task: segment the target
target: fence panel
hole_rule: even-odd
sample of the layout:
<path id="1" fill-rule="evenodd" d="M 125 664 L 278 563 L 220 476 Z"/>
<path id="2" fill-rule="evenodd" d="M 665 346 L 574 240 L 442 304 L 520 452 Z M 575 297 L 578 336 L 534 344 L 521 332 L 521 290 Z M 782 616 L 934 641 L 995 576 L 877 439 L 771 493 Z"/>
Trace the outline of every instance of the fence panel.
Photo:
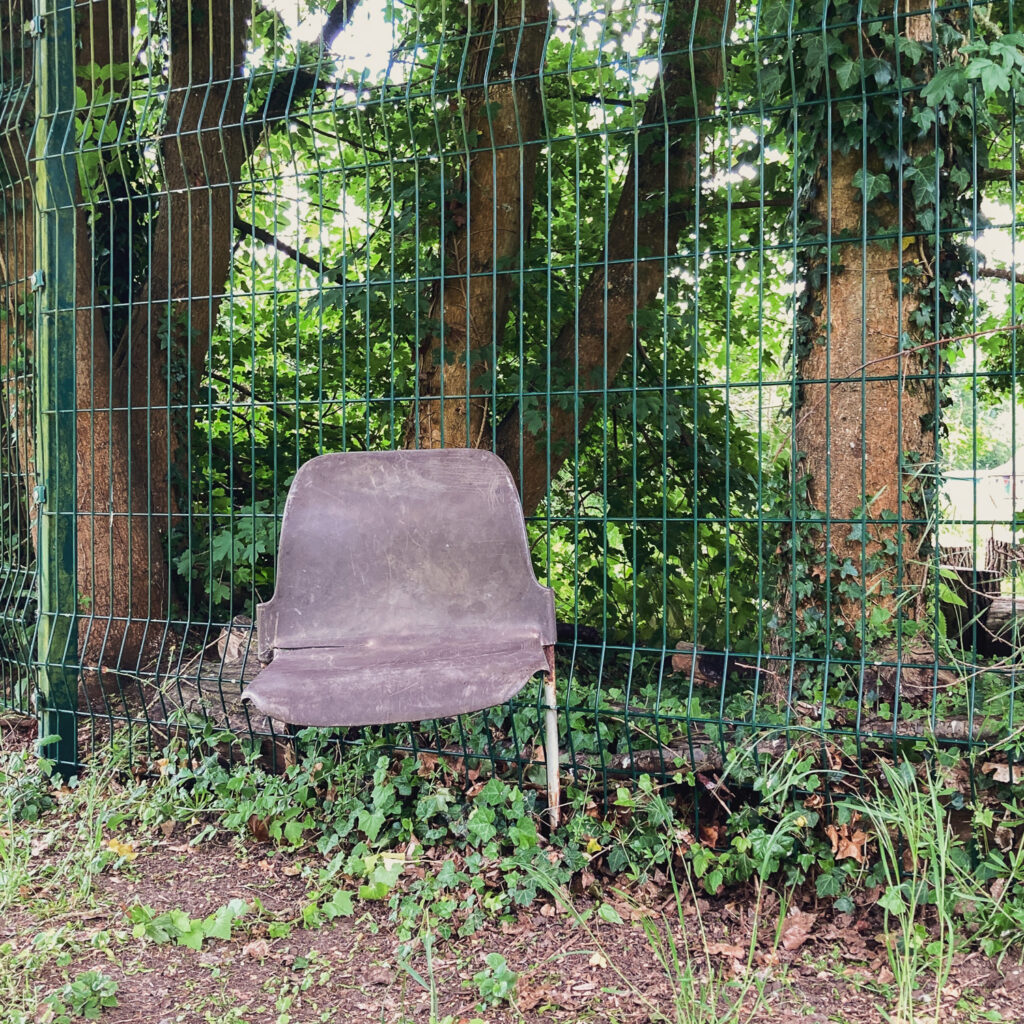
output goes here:
<path id="1" fill-rule="evenodd" d="M 45 10 L 42 29 L 8 0 L 4 31 L 5 285 L 4 703 L 24 707 L 34 541 L 27 527 L 35 443 L 48 480 L 39 538 L 44 574 L 40 672 L 48 707 L 76 675 L 79 740 L 54 720 L 80 754 L 117 731 L 150 752 L 175 735 L 232 731 L 276 754 L 288 747 L 282 724 L 252 716 L 237 699 L 255 665 L 253 607 L 272 593 L 282 503 L 297 466 L 320 452 L 446 446 L 492 447 L 508 464 L 521 490 L 536 567 L 558 595 L 560 726 L 571 772 L 607 787 L 618 775 L 729 770 L 739 779 L 794 744 L 837 769 L 905 745 L 1016 752 L 1018 652 L 1017 354 L 1023 303 L 1019 167 L 1024 46 L 1010 5 L 953 4 L 909 11 L 899 4 L 701 0 L 372 4 L 80 0 L 73 5 L 74 77 L 51 30 L 64 9 Z M 542 724 L 540 682 L 508 705 L 451 722 L 415 723 L 388 732 L 393 744 L 534 772 Z M 63 136 L 33 103 L 50 102 L 26 55 L 35 50 L 71 119 Z M 51 231 L 41 307 L 31 310 L 32 232 Z M 29 441 L 31 372 L 40 364 L 38 431 Z M 56 295 L 73 249 L 72 315 Z M 32 228 L 23 197 L 33 182 L 42 200 Z M 59 167 L 74 209 L 51 190 Z"/>

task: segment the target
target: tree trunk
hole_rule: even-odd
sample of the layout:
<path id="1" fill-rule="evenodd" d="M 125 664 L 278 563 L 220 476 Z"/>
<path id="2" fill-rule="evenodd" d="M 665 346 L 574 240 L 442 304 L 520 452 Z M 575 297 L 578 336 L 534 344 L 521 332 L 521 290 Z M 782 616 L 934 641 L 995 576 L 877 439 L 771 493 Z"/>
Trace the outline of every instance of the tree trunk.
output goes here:
<path id="1" fill-rule="evenodd" d="M 172 528 L 186 523 L 190 510 L 182 505 L 181 493 L 190 472 L 187 459 L 190 414 L 230 269 L 237 184 L 268 124 L 280 119 L 323 83 L 301 67 L 272 88 L 258 117 L 246 123 L 244 106 L 248 83 L 243 68 L 251 4 L 248 0 L 203 4 L 174 0 L 169 11 L 169 88 L 159 148 L 163 190 L 149 254 L 150 275 L 134 297 L 129 324 L 118 338 L 111 338 L 95 299 L 92 243 L 84 209 L 80 211 L 78 239 L 78 344 L 79 588 L 89 601 L 79 630 L 84 663 L 131 670 L 164 640 L 171 599 L 167 544 Z M 327 51 L 350 19 L 358 0 L 339 0 L 328 16 L 319 42 Z M 117 47 L 116 26 L 132 24 L 128 17 L 112 13 L 113 35 L 98 21 L 91 25 L 96 47 Z"/>
<path id="2" fill-rule="evenodd" d="M 78 236 L 78 539 L 79 589 L 89 599 L 80 631 L 84 662 L 131 669 L 159 642 L 167 618 L 170 596 L 166 543 L 179 509 L 176 496 L 188 470 L 179 457 L 191 426 L 186 420 L 190 396 L 198 383 L 229 266 L 233 233 L 234 188 L 247 156 L 241 125 L 246 84 L 242 74 L 249 0 L 195 6 L 179 0 L 170 6 L 170 74 L 160 153 L 163 187 L 151 248 L 149 277 L 134 299 L 130 321 L 120 338 L 110 339 L 96 300 L 91 236 L 84 209 L 80 210 Z M 90 38 L 95 49 L 106 44 L 107 34 L 94 22 Z M 117 11 L 110 16 L 112 25 L 128 24 Z"/>
<path id="3" fill-rule="evenodd" d="M 244 102 L 249 82 L 242 73 L 251 2 L 207 3 L 172 0 L 168 9 L 169 78 L 162 134 L 157 140 L 163 189 L 149 251 L 149 276 L 133 298 L 129 325 L 114 338 L 94 271 L 99 251 L 86 201 L 80 200 L 76 231 L 76 364 L 78 531 L 78 586 L 82 598 L 81 649 L 84 665 L 131 670 L 162 639 L 171 603 L 166 535 L 187 512 L 177 497 L 190 469 L 183 462 L 191 397 L 198 383 L 230 266 L 235 194 L 245 163 L 267 127 L 323 83 L 302 67 L 279 81 L 252 123 L 244 122 Z M 31 116 L 31 89 L 24 108 L 10 104 L 0 154 L 12 182 L 4 191 L 6 217 L 2 252 L 3 302 L 16 315 L 0 318 L 0 356 L 5 367 L 6 458 L 24 466 L 18 500 L 25 504 L 31 485 L 33 423 L 25 421 L 30 412 L 31 316 L 20 313 L 30 301 L 29 278 L 34 268 L 32 185 L 26 157 Z M 80 67 L 131 66 L 134 0 L 94 0 L 76 11 Z M 19 77 L 30 83 L 33 55 L 31 39 L 20 31 L 33 6 L 17 0 L 1 28 L 12 47 L 4 53 L 6 82 Z M 95 73 L 78 77 L 87 101 L 94 90 L 114 94 L 105 123 L 123 126 L 129 83 L 98 79 Z M 320 40 L 325 52 L 349 21 L 358 0 L 339 0 L 328 16 Z M 115 201 L 104 194 L 105 180 L 90 198 L 98 204 Z M 121 251 L 110 258 L 126 261 L 133 257 Z"/>
<path id="4" fill-rule="evenodd" d="M 470 64 L 465 126 L 468 154 L 461 190 L 469 198 L 466 207 L 448 208 L 447 219 L 456 226 L 445 240 L 442 277 L 428 317 L 438 328 L 423 338 L 418 355 L 419 400 L 405 423 L 406 447 L 490 447 L 486 386 L 506 329 L 517 261 L 530 230 L 542 118 L 539 78 L 547 35 L 548 0 L 497 0 L 489 13 L 494 22 L 495 40 L 492 50 L 487 35 L 473 37 L 476 50 Z"/>
<path id="5" fill-rule="evenodd" d="M 665 258 L 674 255 L 698 186 L 706 118 L 713 110 L 723 79 L 723 46 L 728 42 L 735 19 L 735 5 L 724 0 L 684 1 L 670 8 L 664 39 L 662 71 L 644 110 L 641 134 L 647 145 L 637 145 L 612 218 L 608 226 L 604 258 L 588 280 L 579 297 L 576 316 L 563 325 L 552 348 L 550 365 L 568 387 L 577 390 L 608 389 L 634 349 L 635 318 L 665 288 Z M 527 515 L 544 500 L 552 480 L 572 453 L 574 443 L 599 404 L 597 397 L 577 397 L 571 407 L 552 403 L 544 429 L 534 434 L 524 428 L 518 406 L 505 416 L 498 429 L 494 447 L 518 479 Z"/>
<path id="6" fill-rule="evenodd" d="M 777 657 L 789 657 L 791 629 L 818 656 L 857 657 L 870 646 L 877 656 L 895 656 L 893 614 L 918 619 L 927 609 L 930 529 L 923 489 L 934 482 L 936 403 L 935 365 L 939 355 L 915 317 L 936 261 L 923 255 L 925 242 L 914 219 L 912 203 L 905 197 L 903 223 L 898 208 L 884 196 L 865 204 L 862 189 L 853 183 L 865 169 L 868 176 L 888 173 L 875 150 L 844 150 L 833 143 L 830 161 L 819 157 L 803 218 L 815 235 L 800 242 L 818 254 L 805 264 L 795 371 L 798 390 L 792 441 L 797 457 L 792 473 L 801 523 L 794 524 L 780 582 L 772 651 Z M 930 15 L 904 18 L 904 32 L 919 41 L 930 40 Z M 811 580 L 794 579 L 791 558 L 810 566 Z M 847 41 L 851 57 L 862 43 L 853 37 Z M 918 244 L 908 252 L 901 240 L 918 237 Z"/>
<path id="7" fill-rule="evenodd" d="M 935 387 L 928 377 L 921 351 L 901 351 L 901 338 L 924 341 L 912 318 L 918 303 L 912 294 L 900 295 L 898 249 L 891 244 L 861 241 L 862 192 L 851 183 L 863 164 L 861 153 L 833 154 L 830 186 L 822 180 L 812 215 L 823 224 L 830 222 L 832 238 L 850 238 L 833 251 L 834 266 L 808 301 L 812 330 L 805 350 L 796 363 L 803 398 L 796 412 L 795 445 L 804 455 L 797 476 L 806 476 L 808 503 L 833 523 L 829 540 L 832 558 L 840 565 L 851 562 L 866 594 L 861 598 L 840 597 L 832 606 L 846 628 L 857 633 L 862 617 L 876 606 L 891 612 L 897 600 L 913 614 L 924 581 L 929 561 L 920 554 L 929 537 L 920 500 L 923 481 L 914 470 L 934 463 Z M 897 212 L 890 204 L 876 203 L 872 207 L 886 230 L 899 231 Z M 869 526 L 870 539 L 862 542 L 860 529 L 849 525 L 863 516 L 870 522 L 892 517 L 894 522 Z"/>

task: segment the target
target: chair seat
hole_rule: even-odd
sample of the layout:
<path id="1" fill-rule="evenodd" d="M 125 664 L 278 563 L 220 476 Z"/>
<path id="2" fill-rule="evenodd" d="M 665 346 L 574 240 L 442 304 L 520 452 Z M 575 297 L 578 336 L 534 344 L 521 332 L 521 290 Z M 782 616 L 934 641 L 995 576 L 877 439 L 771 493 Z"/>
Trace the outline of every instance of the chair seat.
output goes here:
<path id="1" fill-rule="evenodd" d="M 533 674 L 549 669 L 541 638 L 537 635 L 515 637 L 469 636 L 455 631 L 440 637 L 373 638 L 343 646 L 276 650 L 272 661 L 245 690 L 243 697 L 269 717 L 292 725 L 326 727 L 398 723 L 445 717 L 480 710 L 513 697 Z"/>

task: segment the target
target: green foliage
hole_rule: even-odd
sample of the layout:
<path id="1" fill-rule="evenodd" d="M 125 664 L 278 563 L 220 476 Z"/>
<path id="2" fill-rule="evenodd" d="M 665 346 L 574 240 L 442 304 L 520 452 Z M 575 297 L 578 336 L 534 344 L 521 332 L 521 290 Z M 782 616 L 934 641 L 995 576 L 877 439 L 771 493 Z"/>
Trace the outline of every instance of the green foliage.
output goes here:
<path id="1" fill-rule="evenodd" d="M 250 912 L 251 906 L 241 899 L 233 899 L 213 913 L 202 919 L 195 919 L 180 910 L 173 910 L 157 914 L 151 907 L 136 904 L 128 909 L 128 919 L 133 924 L 132 933 L 135 938 L 145 938 L 158 943 L 172 942 L 198 951 L 207 939 L 230 940 L 235 923 Z"/>
<path id="2" fill-rule="evenodd" d="M 44 997 L 41 1008 L 35 1019 L 40 1024 L 73 1024 L 81 1020 L 99 1020 L 105 1009 L 118 1006 L 116 981 L 100 972 L 91 970 L 80 974 L 60 989 Z"/>
<path id="3" fill-rule="evenodd" d="M 633 786 L 620 785 L 603 815 L 586 789 L 568 787 L 564 826 L 545 841 L 540 837 L 534 794 L 496 777 L 480 779 L 467 800 L 442 760 L 386 757 L 378 747 L 355 748 L 345 753 L 317 745 L 282 776 L 267 776 L 253 764 L 228 770 L 212 758 L 190 762 L 178 757 L 165 769 L 141 812 L 148 827 L 165 820 L 206 820 L 193 842 L 221 827 L 275 841 L 290 849 L 313 849 L 323 857 L 301 918 L 310 927 L 353 912 L 353 898 L 387 901 L 406 940 L 413 938 L 428 906 L 432 932 L 441 937 L 472 934 L 486 917 L 509 913 L 598 864 L 608 873 L 636 884 L 685 860 L 698 883 L 709 893 L 756 878 L 791 887 L 828 874 L 819 894 L 836 897 L 846 893 L 852 874 L 835 861 L 818 814 L 802 803 L 830 777 L 813 757 L 793 747 L 777 764 L 762 764 L 738 754 L 726 775 L 751 792 L 753 798 L 738 805 L 715 843 L 696 842 L 684 820 L 692 812 L 694 777 L 681 772 L 662 784 L 643 774 Z M 439 868 L 420 863 L 424 849 L 448 848 Z M 201 934 L 201 922 L 188 920 L 184 934 Z M 595 912 L 610 921 L 615 908 L 603 903 Z M 173 939 L 167 914 L 155 923 Z"/>
<path id="4" fill-rule="evenodd" d="M 681 770 L 662 782 L 645 775 L 610 792 L 604 807 L 587 788 L 567 786 L 562 828 L 545 836 L 533 793 L 496 776 L 476 775 L 468 795 L 466 770 L 436 756 L 390 756 L 379 746 L 312 744 L 266 800 L 255 795 L 270 779 L 252 762 L 230 768 L 200 751 L 171 751 L 160 777 L 130 790 L 127 807 L 113 776 L 105 777 L 118 809 L 114 826 L 133 820 L 145 831 L 169 820 L 186 822 L 194 845 L 226 825 L 249 843 L 274 835 L 309 888 L 296 916 L 284 920 L 236 898 L 203 917 L 136 904 L 126 911 L 132 938 L 198 949 L 256 931 L 273 939 L 359 914 L 360 901 L 381 901 L 390 911 L 406 961 L 427 930 L 435 942 L 475 933 L 487 918 L 514 916 L 522 907 L 572 889 L 592 897 L 578 919 L 621 924 L 622 898 L 680 878 L 709 895 L 750 884 L 758 894 L 770 886 L 789 897 L 813 885 L 818 898 L 847 913 L 873 885 L 898 941 L 888 948 L 899 979 L 919 976 L 921 967 L 938 968 L 973 942 L 991 954 L 1007 950 L 1024 925 L 1024 904 L 1017 893 L 1024 861 L 1014 837 L 1024 825 L 1024 813 L 1009 769 L 993 776 L 990 764 L 973 789 L 955 754 L 881 761 L 857 778 L 813 738 L 794 736 L 786 751 L 766 756 L 738 748 L 714 780 Z M 517 979 L 507 963 L 493 957 L 468 982 L 484 1007 L 512 1001 Z M 95 980 L 58 993 L 53 1011 L 84 1014 L 90 990 L 111 999 L 113 991 Z M 73 790 L 64 805 L 18 827 L 31 829 L 89 804 Z M 299 835 L 289 837 L 285 824 L 301 819 Z M 607 887 L 611 878 L 627 895 Z M 91 818 L 80 832 L 95 831 Z"/>
<path id="5" fill-rule="evenodd" d="M 189 580 L 196 591 L 208 599 L 211 612 L 225 615 L 231 604 L 233 594 L 240 588 L 247 592 L 269 596 L 273 592 L 274 564 L 280 529 L 280 516 L 276 510 L 284 503 L 268 499 L 237 507 L 232 506 L 225 493 L 215 493 L 212 510 L 205 521 L 193 520 L 191 541 L 174 560 L 174 565 L 183 580 Z"/>
<path id="6" fill-rule="evenodd" d="M 946 436 L 943 446 L 944 463 L 948 470 L 960 470 L 972 473 L 995 468 L 1009 461 L 1013 454 L 1012 442 L 1015 407 L 1003 404 L 997 405 L 984 401 L 986 394 L 991 398 L 989 387 L 976 388 L 970 378 L 951 383 L 946 393 L 948 403 L 943 420 Z"/>
<path id="7" fill-rule="evenodd" d="M 55 791 L 61 782 L 55 775 L 52 761 L 36 757 L 28 751 L 23 751 L 0 760 L 0 808 L 3 808 L 4 817 L 11 821 L 37 821 L 42 814 L 56 806 Z"/>
<path id="8" fill-rule="evenodd" d="M 510 1002 L 514 999 L 518 977 L 516 973 L 509 968 L 505 957 L 493 951 L 485 956 L 486 967 L 462 983 L 464 987 L 474 987 L 484 1006 L 495 1006 L 505 1002 Z"/>
<path id="9" fill-rule="evenodd" d="M 846 891 L 852 875 L 836 864 L 832 851 L 821 829 L 822 819 L 810 806 L 822 805 L 813 795 L 827 783 L 830 773 L 823 771 L 819 760 L 794 746 L 776 763 L 759 764 L 753 759 L 739 754 L 730 766 L 736 781 L 749 785 L 755 798 L 734 809 L 723 830 L 714 829 L 715 842 L 692 843 L 687 858 L 694 878 L 710 894 L 753 879 L 790 889 L 812 880 L 830 879 L 819 887 L 819 895 L 835 897 Z"/>

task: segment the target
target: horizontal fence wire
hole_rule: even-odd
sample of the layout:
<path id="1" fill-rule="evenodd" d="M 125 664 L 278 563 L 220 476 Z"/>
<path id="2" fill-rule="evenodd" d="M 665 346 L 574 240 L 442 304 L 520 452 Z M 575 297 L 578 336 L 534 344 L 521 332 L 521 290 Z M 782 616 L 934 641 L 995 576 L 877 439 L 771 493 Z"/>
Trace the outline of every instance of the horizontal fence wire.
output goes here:
<path id="1" fill-rule="evenodd" d="M 284 500 L 298 468 L 319 453 L 443 447 L 492 449 L 510 469 L 521 497 L 535 570 L 556 595 L 558 716 L 565 772 L 608 793 L 620 776 L 731 771 L 740 781 L 756 762 L 798 745 L 835 771 L 917 745 L 1016 760 L 1024 475 L 1018 456 L 1017 354 L 1024 311 L 1020 175 L 1024 50 L 1014 5 L 868 2 L 499 0 L 486 4 L 226 0 L 217 4 L 107 0 L 32 5 L 6 0 L 0 15 L 2 171 L 0 704 L 25 713 L 39 672 L 48 708 L 70 672 L 78 758 L 122 735 L 147 759 L 175 738 L 204 737 L 232 757 L 250 743 L 274 760 L 291 757 L 292 730 L 239 700 L 258 670 L 255 610 L 274 593 Z M 387 743 L 541 780 L 544 696 L 538 676 L 514 700 L 478 714 L 382 729 Z M 67 64 L 50 30 L 64 18 L 72 35 Z M 39 544 L 67 537 L 58 557 Z"/>

